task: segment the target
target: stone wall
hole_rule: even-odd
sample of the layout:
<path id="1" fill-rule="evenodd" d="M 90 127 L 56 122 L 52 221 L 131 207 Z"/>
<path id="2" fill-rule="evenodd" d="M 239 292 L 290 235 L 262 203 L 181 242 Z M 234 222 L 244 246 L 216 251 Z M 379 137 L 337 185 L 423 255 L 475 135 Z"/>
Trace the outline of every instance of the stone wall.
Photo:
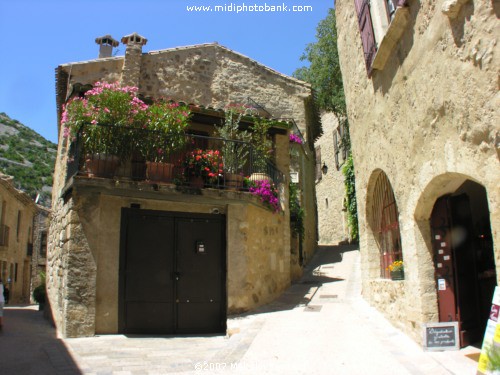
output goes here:
<path id="1" fill-rule="evenodd" d="M 335 159 L 335 155 L 334 138 L 333 133 L 337 131 L 338 121 L 333 113 L 323 113 L 321 119 L 323 130 L 323 135 L 315 142 L 315 146 L 321 147 L 321 164 L 327 165 L 328 169 L 327 174 L 323 174 L 321 178 L 316 184 L 316 192 L 318 216 L 319 245 L 336 245 L 349 239 L 349 233 L 347 223 L 347 216 L 344 208 L 345 190 L 343 173 L 341 167 L 337 170 Z"/>
<path id="2" fill-rule="evenodd" d="M 42 284 L 42 276 L 41 274 L 46 272 L 46 256 L 41 253 L 42 243 L 42 233 L 48 234 L 49 218 L 49 210 L 43 207 L 38 206 L 39 211 L 34 219 L 33 248 L 33 252 L 31 260 L 31 284 L 30 299 L 33 304 L 35 302 L 32 296 L 34 288 Z"/>
<path id="3" fill-rule="evenodd" d="M 500 240 L 500 180 L 498 170 L 499 151 L 498 146 L 500 127 L 499 122 L 498 70 L 500 62 L 497 40 L 499 34 L 498 7 L 489 1 L 477 1 L 464 3 L 456 18 L 449 18 L 441 11 L 444 1 L 409 1 L 409 20 L 399 42 L 395 45 L 383 70 L 374 70 L 371 77 L 367 76 L 354 1 L 343 0 L 336 2 L 339 53 L 347 104 L 356 176 L 364 296 L 386 314 L 396 325 L 405 320 L 405 329 L 420 341 L 420 323 L 437 320 L 436 289 L 430 243 L 429 219 L 434 203 L 438 197 L 454 191 L 467 179 L 478 182 L 486 187 L 498 275 L 500 275 L 500 253 L 497 246 Z M 373 233 L 368 224 L 373 190 L 374 176 L 381 170 L 386 173 L 393 188 L 398 208 L 406 279 L 395 292 L 392 283 L 380 279 L 379 252 Z M 391 301 L 400 308 L 394 309 Z"/>

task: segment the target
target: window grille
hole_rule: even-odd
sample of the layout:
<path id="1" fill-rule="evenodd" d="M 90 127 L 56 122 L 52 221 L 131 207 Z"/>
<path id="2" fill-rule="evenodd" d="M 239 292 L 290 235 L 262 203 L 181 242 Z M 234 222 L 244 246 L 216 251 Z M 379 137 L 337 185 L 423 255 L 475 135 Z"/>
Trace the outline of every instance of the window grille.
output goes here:
<path id="1" fill-rule="evenodd" d="M 387 268 L 393 262 L 397 260 L 402 260 L 402 254 L 400 230 L 398 218 L 399 214 L 392 187 L 385 173 L 381 172 L 376 181 L 373 197 L 372 212 L 372 227 L 375 232 L 375 236 L 380 252 L 380 257 L 381 277 L 386 278 L 390 278 L 390 273 Z"/>

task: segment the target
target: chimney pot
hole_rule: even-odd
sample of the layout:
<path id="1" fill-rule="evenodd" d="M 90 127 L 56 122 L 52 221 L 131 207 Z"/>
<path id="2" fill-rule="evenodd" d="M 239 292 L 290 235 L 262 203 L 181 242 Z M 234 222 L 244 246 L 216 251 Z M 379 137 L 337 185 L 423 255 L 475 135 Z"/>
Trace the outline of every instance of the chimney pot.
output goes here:
<path id="1" fill-rule="evenodd" d="M 96 38 L 95 40 L 96 44 L 100 45 L 99 54 L 99 58 L 103 58 L 112 57 L 113 47 L 117 47 L 120 43 L 111 36 L 112 35 L 107 34 L 107 35 L 100 37 Z"/>

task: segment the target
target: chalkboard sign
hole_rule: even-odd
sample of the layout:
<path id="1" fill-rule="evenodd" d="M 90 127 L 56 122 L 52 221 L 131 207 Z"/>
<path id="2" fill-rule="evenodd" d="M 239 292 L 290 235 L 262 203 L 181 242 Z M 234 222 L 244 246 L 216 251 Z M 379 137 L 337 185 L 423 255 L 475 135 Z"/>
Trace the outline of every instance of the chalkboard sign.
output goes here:
<path id="1" fill-rule="evenodd" d="M 424 324 L 423 335 L 424 349 L 428 351 L 455 350 L 458 350 L 460 346 L 458 331 L 458 322 L 442 322 L 440 323 L 430 323 Z"/>

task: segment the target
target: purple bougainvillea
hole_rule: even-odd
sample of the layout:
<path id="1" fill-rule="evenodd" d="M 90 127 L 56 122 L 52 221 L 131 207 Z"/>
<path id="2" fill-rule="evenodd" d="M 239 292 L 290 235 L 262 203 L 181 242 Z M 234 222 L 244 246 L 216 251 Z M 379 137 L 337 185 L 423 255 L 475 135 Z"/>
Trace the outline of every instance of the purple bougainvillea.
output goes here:
<path id="1" fill-rule="evenodd" d="M 249 191 L 251 194 L 256 195 L 260 197 L 262 202 L 268 204 L 275 213 L 281 211 L 278 196 L 278 192 L 276 188 L 273 184 L 266 180 L 259 180 L 257 181 L 253 181 L 251 186 L 249 187 Z"/>
<path id="2" fill-rule="evenodd" d="M 289 138 L 290 143 L 302 144 L 303 143 L 301 138 L 297 135 L 293 133 L 290 133 Z"/>

